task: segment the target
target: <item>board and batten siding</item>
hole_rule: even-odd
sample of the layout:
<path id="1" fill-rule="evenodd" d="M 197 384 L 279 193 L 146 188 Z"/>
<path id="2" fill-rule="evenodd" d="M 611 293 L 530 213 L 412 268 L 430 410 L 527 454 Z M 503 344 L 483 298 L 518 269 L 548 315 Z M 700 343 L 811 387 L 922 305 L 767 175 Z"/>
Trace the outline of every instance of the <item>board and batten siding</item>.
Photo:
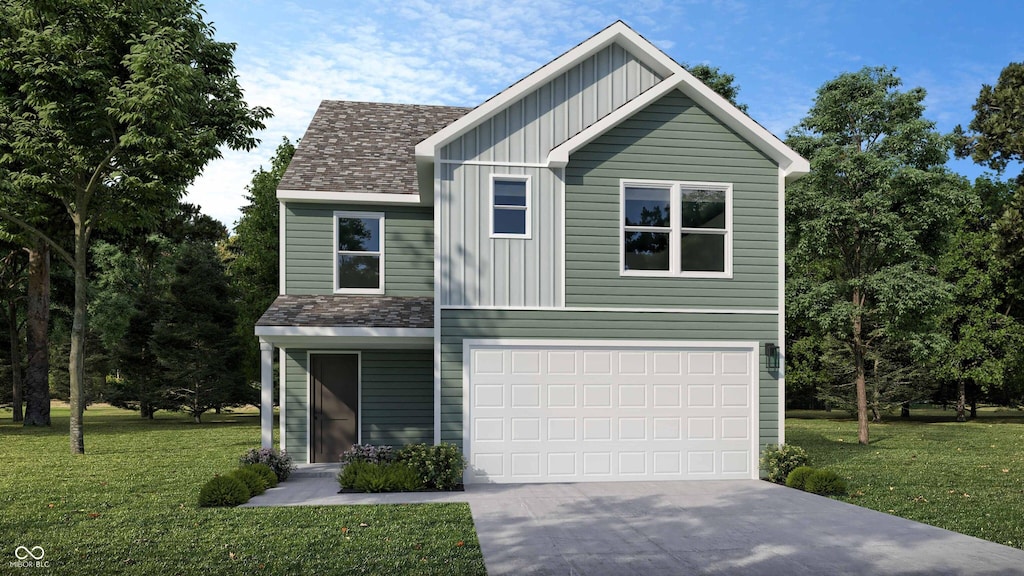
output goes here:
<path id="1" fill-rule="evenodd" d="M 335 256 L 333 214 L 337 211 L 368 212 L 381 212 L 385 214 L 384 254 L 385 262 L 385 294 L 391 296 L 433 296 L 433 212 L 431 207 L 403 207 L 368 205 L 292 203 L 285 204 L 285 229 L 286 243 L 285 266 L 285 289 L 287 294 L 332 294 Z"/>
<path id="2" fill-rule="evenodd" d="M 433 442 L 433 389 L 433 355 L 431 350 L 365 350 L 360 352 L 361 399 L 360 404 L 361 439 L 363 443 L 401 446 L 412 443 Z M 285 352 L 286 387 L 285 400 L 286 449 L 297 463 L 306 463 L 308 450 L 307 440 L 308 430 L 307 410 L 309 401 L 308 350 L 293 348 Z"/>
<path id="3" fill-rule="evenodd" d="M 561 200 L 562 184 L 560 171 L 538 168 L 449 164 L 441 166 L 441 248 L 443 256 L 441 270 L 441 301 L 443 305 L 471 306 L 560 306 L 562 293 L 562 205 Z M 530 202 L 531 238 L 490 238 L 490 209 L 491 211 L 490 184 L 492 174 L 511 175 L 528 175 L 530 179 Z"/>
<path id="4" fill-rule="evenodd" d="M 778 341 L 778 319 L 776 315 L 758 314 L 708 314 L 653 312 L 604 312 L 561 310 L 530 311 L 498 310 L 441 310 L 441 442 L 450 442 L 462 447 L 463 437 L 463 340 L 489 338 L 564 339 L 583 344 L 588 340 L 743 341 L 757 341 L 760 368 L 759 389 L 759 441 L 761 445 L 778 442 L 779 406 L 777 375 L 764 366 L 763 343 Z"/>
<path id="5" fill-rule="evenodd" d="M 550 150 L 660 82 L 662 78 L 621 46 L 612 44 L 498 112 L 464 135 L 443 147 L 440 157 L 441 161 L 489 161 L 531 163 L 545 162 Z"/>
<path id="6" fill-rule="evenodd" d="M 778 309 L 778 165 L 679 91 L 673 91 L 572 154 L 565 170 L 566 218 L 566 307 L 632 307 Z M 620 276 L 620 183 L 623 178 L 726 183 L 733 184 L 733 275 L 732 279 L 666 278 Z M 731 322 L 729 317 L 721 317 L 720 322 Z"/>
<path id="7" fill-rule="evenodd" d="M 442 148 L 436 173 L 440 184 L 441 306 L 558 307 L 563 306 L 563 170 L 538 167 L 554 148 L 660 82 L 662 78 L 621 46 L 613 43 L 516 101 Z M 531 234 L 529 239 L 490 238 L 491 175 L 529 175 L 531 179 Z"/>

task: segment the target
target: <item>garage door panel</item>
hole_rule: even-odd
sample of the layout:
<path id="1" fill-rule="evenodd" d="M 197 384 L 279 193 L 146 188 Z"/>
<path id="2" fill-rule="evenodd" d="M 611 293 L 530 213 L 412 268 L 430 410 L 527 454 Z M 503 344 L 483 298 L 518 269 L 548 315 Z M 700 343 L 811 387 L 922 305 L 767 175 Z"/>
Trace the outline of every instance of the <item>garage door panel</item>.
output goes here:
<path id="1" fill-rule="evenodd" d="M 751 350 L 693 349 L 680 348 L 644 349 L 482 346 L 469 349 L 468 386 L 470 471 L 467 482 L 529 482 L 709 478 L 750 478 L 753 444 Z M 739 361 L 746 362 L 745 374 L 740 374 Z"/>

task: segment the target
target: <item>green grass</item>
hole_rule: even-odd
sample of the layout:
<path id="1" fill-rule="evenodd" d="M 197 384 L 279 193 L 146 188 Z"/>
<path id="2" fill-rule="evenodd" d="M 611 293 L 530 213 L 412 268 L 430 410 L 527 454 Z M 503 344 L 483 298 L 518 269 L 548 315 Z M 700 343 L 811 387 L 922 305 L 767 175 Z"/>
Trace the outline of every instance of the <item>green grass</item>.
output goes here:
<path id="1" fill-rule="evenodd" d="M 206 509 L 196 507 L 199 487 L 214 474 L 230 472 L 245 449 L 258 445 L 259 423 L 256 411 L 220 415 L 206 414 L 202 425 L 191 424 L 186 416 L 158 412 L 156 421 L 142 420 L 136 413 L 105 407 L 91 407 L 85 414 L 86 456 L 69 456 L 67 409 L 54 408 L 52 429 L 25 429 L 11 422 L 9 409 L 0 414 L 0 575 L 15 569 L 9 566 L 15 546 L 43 546 L 52 573 L 71 574 L 456 574 L 485 574 L 485 569 L 468 504 Z"/>
<path id="2" fill-rule="evenodd" d="M 891 417 L 884 423 L 870 425 L 870 445 L 862 446 L 857 443 L 857 421 L 837 413 L 827 415 L 823 412 L 791 412 L 787 414 L 786 429 L 787 442 L 807 449 L 812 466 L 833 469 L 849 482 L 851 495 L 843 500 L 862 506 L 1017 548 L 1024 547 L 1024 414 L 1016 411 L 981 411 L 977 420 L 956 424 L 953 411 L 913 410 L 914 418 L 907 420 Z"/>

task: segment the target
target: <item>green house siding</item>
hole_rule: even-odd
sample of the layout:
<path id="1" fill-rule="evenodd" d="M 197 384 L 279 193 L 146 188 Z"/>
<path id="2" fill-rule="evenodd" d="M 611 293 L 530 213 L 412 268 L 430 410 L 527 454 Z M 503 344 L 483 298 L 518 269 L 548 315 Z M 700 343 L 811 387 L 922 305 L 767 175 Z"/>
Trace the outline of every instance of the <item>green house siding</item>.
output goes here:
<path id="1" fill-rule="evenodd" d="M 567 310 L 533 311 L 489 310 L 447 310 L 441 313 L 441 440 L 463 446 L 463 339 L 498 338 L 564 339 L 570 340 L 601 339 L 736 341 L 778 341 L 778 321 L 776 315 L 744 314 L 692 314 L 645 312 L 583 312 Z M 760 399 L 759 426 L 760 444 L 776 443 L 778 439 L 778 377 L 765 368 L 763 356 L 760 361 Z"/>
<path id="2" fill-rule="evenodd" d="M 363 443 L 400 445 L 433 441 L 433 355 L 431 350 L 366 350 L 361 352 L 361 439 Z M 306 463 L 307 451 L 309 382 L 307 372 L 308 351 L 304 349 L 287 349 L 285 363 L 286 378 L 285 403 L 286 449 L 297 463 Z"/>
<path id="3" fill-rule="evenodd" d="M 679 92 L 675 91 L 618 125 L 572 155 L 566 170 L 566 306 L 631 307 L 774 309 L 778 306 L 778 166 L 752 145 Z M 620 179 L 644 179 L 729 183 L 733 184 L 733 279 L 620 277 Z"/>
<path id="4" fill-rule="evenodd" d="M 333 294 L 334 238 L 333 217 L 334 211 L 381 212 L 385 214 L 384 254 L 385 262 L 385 294 L 395 296 L 433 296 L 433 213 L 430 207 L 401 207 L 366 205 L 287 203 L 285 210 L 286 255 L 285 270 L 286 290 L 288 294 Z"/>

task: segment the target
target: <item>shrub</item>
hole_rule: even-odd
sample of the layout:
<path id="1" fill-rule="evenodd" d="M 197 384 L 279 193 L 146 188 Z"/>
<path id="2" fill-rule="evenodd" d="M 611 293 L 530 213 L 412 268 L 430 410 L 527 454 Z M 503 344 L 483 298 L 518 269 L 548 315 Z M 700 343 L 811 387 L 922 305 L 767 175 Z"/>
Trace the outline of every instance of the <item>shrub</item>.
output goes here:
<path id="1" fill-rule="evenodd" d="M 351 489 L 366 492 L 415 491 L 423 488 L 423 483 L 418 472 L 407 464 L 398 462 L 384 463 L 376 463 L 356 460 L 350 463 L 340 470 L 338 477 L 339 485 L 344 489 Z"/>
<path id="2" fill-rule="evenodd" d="M 806 478 L 804 489 L 808 492 L 825 496 L 844 495 L 848 492 L 845 481 L 835 472 L 828 470 L 818 470 Z"/>
<path id="3" fill-rule="evenodd" d="M 262 494 L 266 491 L 266 485 L 261 475 L 255 471 L 247 467 L 240 467 L 229 474 L 238 479 L 247 487 L 250 497 Z"/>
<path id="4" fill-rule="evenodd" d="M 779 484 L 784 483 L 789 473 L 799 467 L 807 464 L 808 457 L 805 450 L 795 445 L 785 444 L 781 445 L 766 445 L 760 456 L 760 466 L 765 471 L 767 480 Z"/>
<path id="5" fill-rule="evenodd" d="M 265 488 L 273 488 L 278 484 L 278 480 L 277 476 L 270 467 L 265 464 L 247 464 L 242 466 L 242 468 L 253 470 L 255 472 L 260 475 L 264 482 Z"/>
<path id="6" fill-rule="evenodd" d="M 340 454 L 339 460 L 342 468 L 353 462 L 367 462 L 377 464 L 386 464 L 394 461 L 396 457 L 393 447 L 389 445 L 384 445 L 378 446 L 367 444 L 355 444 L 348 450 Z"/>
<path id="7" fill-rule="evenodd" d="M 364 461 L 353 461 L 343 466 L 340 470 L 337 477 L 339 484 L 342 489 L 355 489 L 356 480 L 368 466 L 374 465 Z"/>
<path id="8" fill-rule="evenodd" d="M 462 481 L 466 461 L 456 446 L 452 444 L 431 445 L 427 444 L 413 444 L 405 447 L 398 453 L 398 461 L 406 463 L 416 471 L 425 487 L 441 490 L 454 490 Z"/>
<path id="9" fill-rule="evenodd" d="M 233 507 L 248 501 L 250 497 L 248 489 L 242 481 L 232 476 L 216 476 L 201 487 L 198 499 L 199 507 Z"/>
<path id="10" fill-rule="evenodd" d="M 785 484 L 788 487 L 804 490 L 806 481 L 809 476 L 817 472 L 817 469 L 807 466 L 800 466 L 790 472 L 786 479 Z"/>
<path id="11" fill-rule="evenodd" d="M 275 474 L 279 482 L 283 482 L 287 479 L 294 468 L 291 457 L 284 451 L 279 451 L 272 448 L 269 449 L 265 448 L 255 449 L 250 450 L 240 457 L 239 461 L 240 465 L 255 464 L 264 464 L 270 468 Z"/>

